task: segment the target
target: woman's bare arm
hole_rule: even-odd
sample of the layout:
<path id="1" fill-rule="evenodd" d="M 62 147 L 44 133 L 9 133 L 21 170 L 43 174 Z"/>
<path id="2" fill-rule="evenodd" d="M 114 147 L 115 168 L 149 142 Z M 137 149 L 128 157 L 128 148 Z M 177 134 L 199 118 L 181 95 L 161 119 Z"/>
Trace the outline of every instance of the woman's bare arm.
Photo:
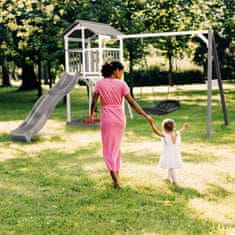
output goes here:
<path id="1" fill-rule="evenodd" d="M 144 111 L 133 98 L 129 93 L 127 96 L 125 96 L 126 99 L 131 106 L 131 107 L 135 109 L 135 111 L 146 118 L 150 124 L 152 126 L 154 122 L 153 118 L 146 113 Z"/>
<path id="2" fill-rule="evenodd" d="M 99 94 L 98 93 L 94 93 L 92 100 L 91 110 L 91 114 L 90 118 L 93 119 L 95 116 L 95 110 L 96 106 L 99 96 Z"/>

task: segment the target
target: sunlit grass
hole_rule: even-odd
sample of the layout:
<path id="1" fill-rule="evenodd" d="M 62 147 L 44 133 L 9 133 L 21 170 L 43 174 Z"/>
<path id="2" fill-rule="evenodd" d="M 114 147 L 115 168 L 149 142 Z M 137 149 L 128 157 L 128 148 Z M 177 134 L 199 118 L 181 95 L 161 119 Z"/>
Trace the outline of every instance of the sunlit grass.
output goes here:
<path id="1" fill-rule="evenodd" d="M 235 131 L 235 99 L 234 84 L 229 84 L 226 88 L 226 98 L 228 106 L 230 125 L 224 127 L 218 92 L 214 91 L 213 102 L 213 135 L 210 140 L 206 138 L 206 94 L 204 90 L 178 90 L 171 93 L 171 97 L 177 97 L 181 103 L 181 108 L 175 112 L 164 116 L 154 116 L 156 123 L 159 128 L 162 120 L 168 117 L 175 118 L 178 129 L 186 121 L 190 122 L 190 127 L 183 137 L 182 148 L 182 155 L 184 163 L 184 168 L 176 172 L 179 186 L 175 187 L 165 181 L 166 172 L 158 167 L 158 163 L 161 147 L 160 139 L 152 134 L 147 124 L 143 118 L 134 113 L 134 120 L 128 120 L 127 127 L 122 146 L 123 157 L 121 175 L 123 188 L 120 192 L 113 190 L 110 177 L 105 167 L 102 157 L 102 148 L 99 129 L 78 127 L 66 126 L 66 110 L 63 101 L 58 105 L 51 117 L 39 134 L 29 143 L 12 142 L 9 137 L 9 132 L 20 124 L 34 104 L 36 92 L 30 92 L 18 93 L 13 89 L 1 89 L 0 102 L 1 109 L 0 118 L 0 206 L 0 234 L 137 234 L 233 234 L 235 221 L 235 176 Z M 72 92 L 72 104 L 73 118 L 77 119 L 87 116 L 87 98 L 84 88 L 78 88 Z M 156 92 L 153 97 L 152 92 L 136 96 L 137 101 L 144 107 L 152 107 L 158 100 L 166 99 L 166 92 Z"/>

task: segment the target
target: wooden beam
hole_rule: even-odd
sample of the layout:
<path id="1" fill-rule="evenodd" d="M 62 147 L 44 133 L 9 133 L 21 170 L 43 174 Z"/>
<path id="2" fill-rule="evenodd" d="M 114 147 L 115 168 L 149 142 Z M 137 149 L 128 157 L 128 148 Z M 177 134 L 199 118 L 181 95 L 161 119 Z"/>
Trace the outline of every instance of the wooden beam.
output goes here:
<path id="1" fill-rule="evenodd" d="M 210 138 L 212 134 L 211 122 L 212 118 L 212 64 L 213 60 L 212 53 L 212 43 L 213 31 L 211 30 L 209 30 L 208 35 L 208 60 L 207 77 L 207 82 L 208 80 L 207 87 L 208 91 L 207 102 L 207 137 Z"/>
<path id="2" fill-rule="evenodd" d="M 170 32 L 154 33 L 147 33 L 135 34 L 123 35 L 117 36 L 121 39 L 139 38 L 152 37 L 156 37 L 171 36 L 175 36 L 190 35 L 207 34 L 208 34 L 208 30 L 200 30 L 198 31 L 190 31 L 174 32 Z"/>
<path id="3" fill-rule="evenodd" d="M 219 88 L 221 101 L 223 114 L 224 120 L 224 124 L 227 125 L 229 124 L 228 119 L 226 104 L 224 93 L 222 81 L 222 79 L 220 67 L 217 51 L 215 40 L 215 37 L 213 37 L 213 46 L 214 62 L 216 75 L 218 80 L 218 84 Z"/>

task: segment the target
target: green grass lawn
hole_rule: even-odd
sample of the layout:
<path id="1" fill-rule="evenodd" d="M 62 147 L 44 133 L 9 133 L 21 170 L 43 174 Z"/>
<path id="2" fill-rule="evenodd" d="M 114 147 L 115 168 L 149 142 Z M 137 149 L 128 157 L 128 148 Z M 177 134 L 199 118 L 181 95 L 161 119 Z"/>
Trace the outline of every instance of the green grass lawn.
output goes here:
<path id="1" fill-rule="evenodd" d="M 173 186 L 164 181 L 166 172 L 157 168 L 161 146 L 159 138 L 152 134 L 145 120 L 136 114 L 132 120 L 128 120 L 127 128 L 122 146 L 123 158 L 121 173 L 123 189 L 119 191 L 113 190 L 110 177 L 103 162 L 99 129 L 66 126 L 66 108 L 63 102 L 59 103 L 48 122 L 39 134 L 31 143 L 24 143 L 12 142 L 9 137 L 9 132 L 20 124 L 30 110 L 35 101 L 36 92 L 17 92 L 15 88 L 0 88 L 0 230 L 0 234 L 178 234 L 235 234 L 235 100 L 235 85 L 231 84 L 225 90 L 229 114 L 230 126 L 224 126 L 218 91 L 213 92 L 213 135 L 210 140 L 206 138 L 206 92 L 202 90 L 179 90 L 171 94 L 172 98 L 177 97 L 181 104 L 181 108 L 175 112 L 161 117 L 154 116 L 158 128 L 163 119 L 170 117 L 175 119 L 179 129 L 185 120 L 192 125 L 183 137 L 182 150 L 184 168 L 176 172 L 179 186 Z M 72 101 L 73 119 L 78 119 L 86 116 L 88 107 L 86 93 L 84 87 L 79 87 L 72 92 Z M 144 107 L 152 107 L 157 100 L 165 99 L 166 94 L 157 92 L 153 95 L 145 93 L 135 99 Z"/>

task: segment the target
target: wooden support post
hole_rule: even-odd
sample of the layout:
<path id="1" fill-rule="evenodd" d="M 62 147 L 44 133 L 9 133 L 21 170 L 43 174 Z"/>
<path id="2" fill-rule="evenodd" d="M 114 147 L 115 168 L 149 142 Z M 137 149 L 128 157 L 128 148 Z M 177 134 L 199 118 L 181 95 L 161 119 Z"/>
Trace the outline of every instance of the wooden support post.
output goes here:
<path id="1" fill-rule="evenodd" d="M 89 79 L 87 83 L 88 85 L 88 90 L 89 96 L 88 94 L 89 98 L 89 117 L 91 115 L 91 111 L 92 99 L 92 90 L 93 84 L 91 80 Z"/>
<path id="2" fill-rule="evenodd" d="M 98 68 L 99 66 L 99 70 L 100 72 L 103 64 L 103 50 L 102 46 L 103 42 L 102 44 L 103 41 L 101 35 L 99 35 L 98 40 L 99 54 L 99 64 Z"/>
<path id="3" fill-rule="evenodd" d="M 219 88 L 221 101 L 223 114 L 224 120 L 224 124 L 227 125 L 228 125 L 229 122 L 228 121 L 227 111 L 225 98 L 224 96 L 224 92 L 222 83 L 222 79 L 220 67 L 217 51 L 215 40 L 215 39 L 214 35 L 212 41 L 213 45 L 213 49 L 214 61 L 216 75 L 218 80 L 218 84 Z"/>
<path id="4" fill-rule="evenodd" d="M 120 60 L 123 65 L 124 65 L 124 60 L 123 49 L 124 51 L 123 45 L 123 41 L 124 40 L 120 39 Z M 129 103 L 127 101 L 127 106 L 129 114 L 131 119 L 133 119 L 133 115 L 132 110 Z M 125 99 L 123 102 L 123 108 L 125 112 Z M 122 79 L 124 80 L 124 74 Z"/>
<path id="5" fill-rule="evenodd" d="M 210 29 L 208 32 L 208 60 L 207 77 L 208 82 L 207 87 L 208 91 L 207 102 L 207 137 L 210 138 L 212 134 L 211 122 L 212 118 L 212 64 L 213 60 L 212 53 L 212 43 L 213 31 Z"/>
<path id="6" fill-rule="evenodd" d="M 65 37 L 65 69 L 66 73 L 69 73 L 70 71 L 69 64 L 70 66 L 69 59 L 69 50 L 68 39 L 69 38 Z M 66 106 L 67 118 L 67 122 L 71 122 L 71 105 L 70 98 L 70 94 L 69 92 L 66 96 Z"/>
<path id="7" fill-rule="evenodd" d="M 90 91 L 91 90 L 90 85 L 90 80 L 86 77 L 87 73 L 86 68 L 88 68 L 87 64 L 85 63 L 89 61 L 86 60 L 86 48 L 85 39 L 86 41 L 85 36 L 85 29 L 83 26 L 81 31 L 82 39 L 82 61 L 83 65 L 82 69 L 83 73 L 82 71 L 82 77 L 83 75 L 82 79 L 87 80 L 88 80 L 86 84 L 88 89 L 88 101 L 89 117 L 90 115 L 90 111 L 92 95 Z"/>
<path id="8" fill-rule="evenodd" d="M 86 64 L 85 51 L 86 47 L 85 49 L 85 30 L 82 26 L 81 32 L 82 38 L 82 62 L 83 66 L 82 71 L 82 75 L 83 77 L 81 78 L 85 79 L 86 77 Z"/>
<path id="9" fill-rule="evenodd" d="M 93 72 L 92 67 L 92 61 L 93 63 L 92 58 L 91 43 L 90 39 L 89 39 L 87 44 L 87 48 L 89 49 L 87 52 L 88 56 L 87 54 L 88 58 L 88 70 L 89 72 Z"/>

